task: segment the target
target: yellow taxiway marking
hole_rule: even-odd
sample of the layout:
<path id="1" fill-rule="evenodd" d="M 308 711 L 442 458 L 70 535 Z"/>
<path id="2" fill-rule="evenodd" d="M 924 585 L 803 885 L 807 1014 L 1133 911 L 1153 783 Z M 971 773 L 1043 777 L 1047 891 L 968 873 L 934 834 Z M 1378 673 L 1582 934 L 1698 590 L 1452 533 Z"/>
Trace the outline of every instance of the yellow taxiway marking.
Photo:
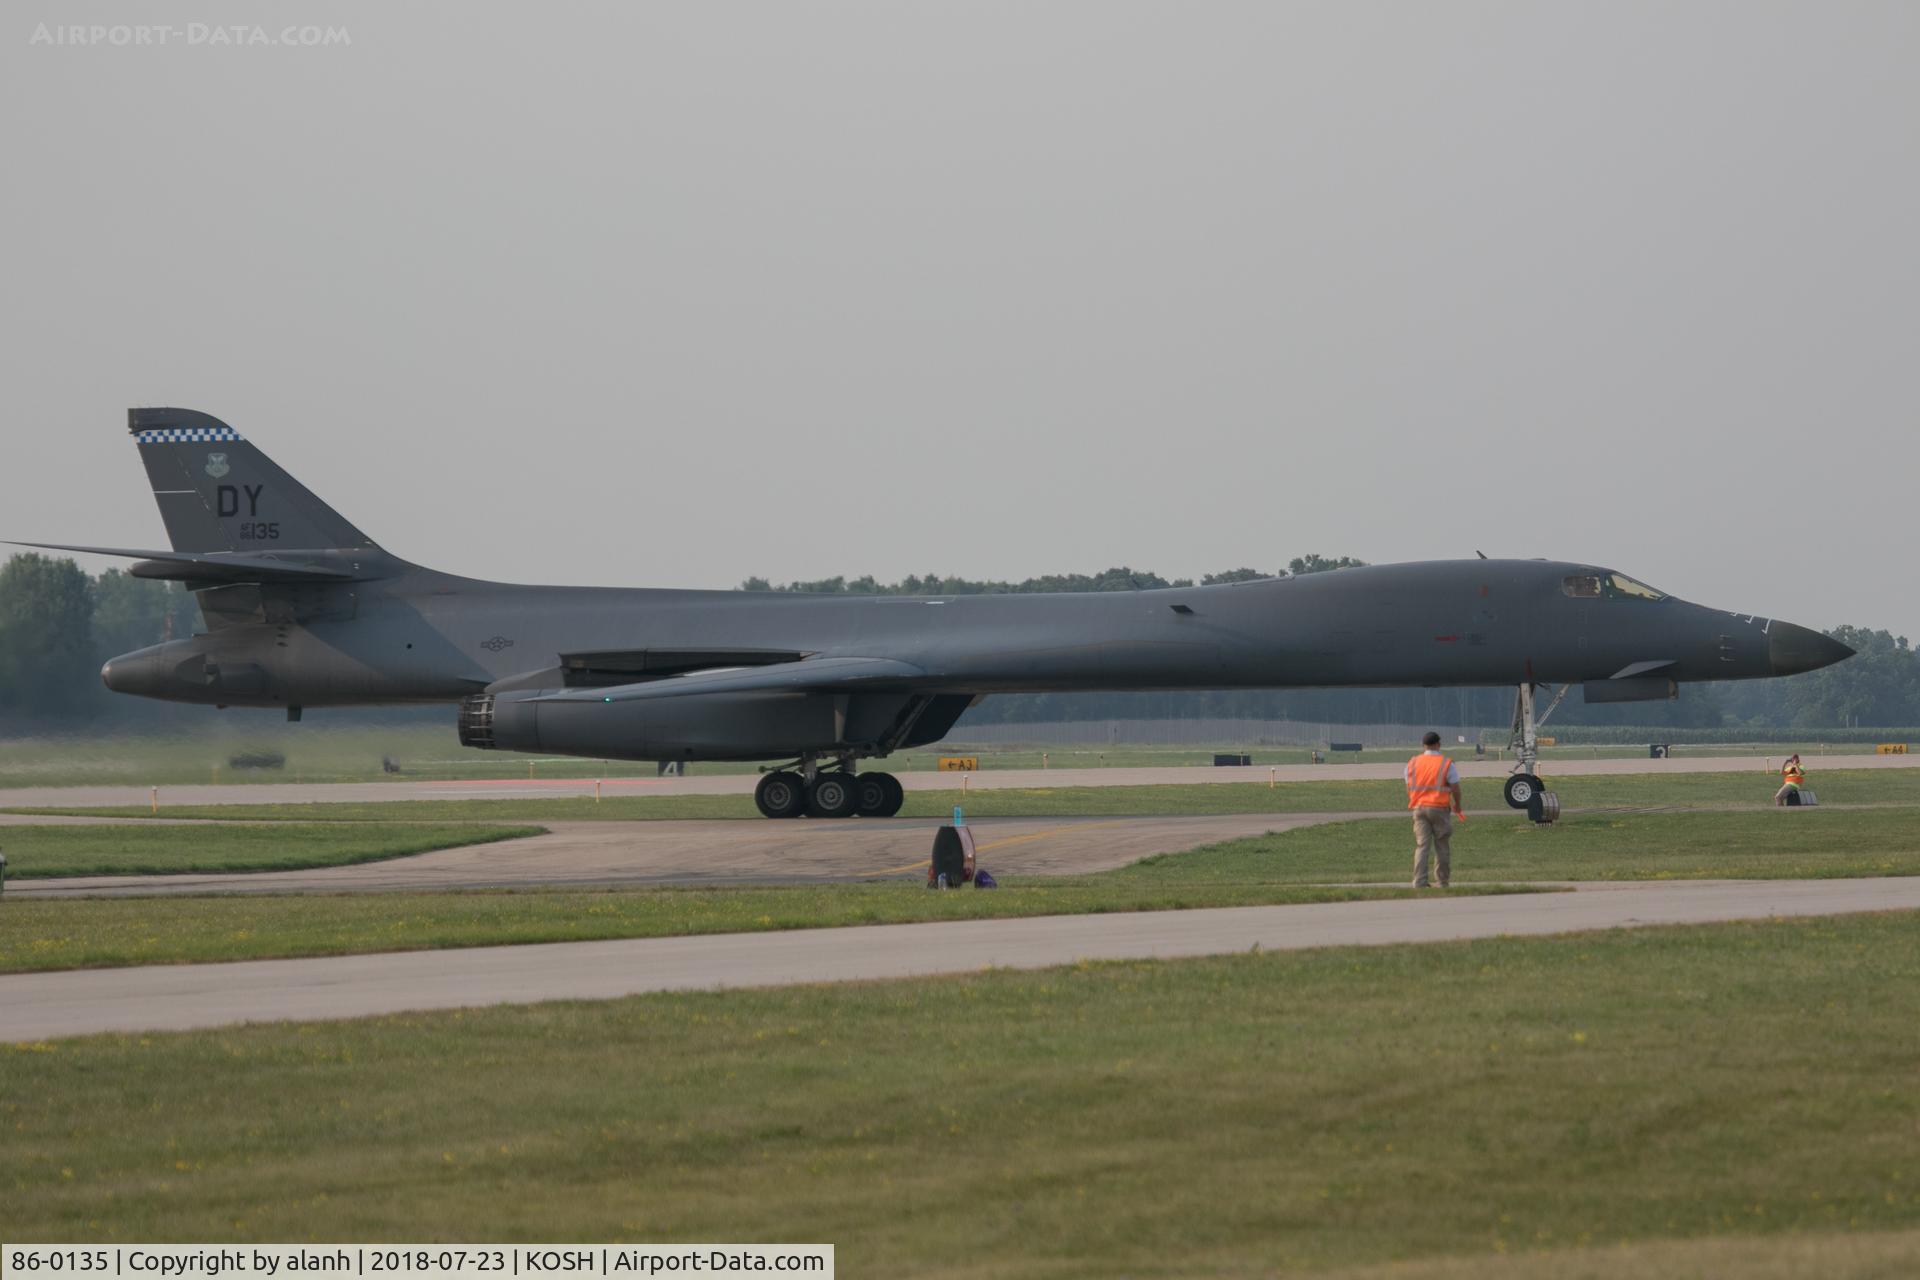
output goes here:
<path id="1" fill-rule="evenodd" d="M 1010 837 L 978 846 L 978 851 L 983 852 L 1040 839 L 1069 831 L 1093 829 L 1116 825 L 1122 825 L 1132 819 L 1116 819 L 1106 821 L 1077 823 L 1043 830 L 1018 836 Z"/>
<path id="2" fill-rule="evenodd" d="M 1123 824 L 1132 819 L 1116 819 L 1107 821 L 1078 823 L 1051 828 L 999 840 L 976 846 L 976 852 L 981 853 L 1042 839 L 1069 831 L 1085 830 Z M 928 859 L 923 858 L 901 866 L 870 871 L 859 874 L 872 875 L 895 874 L 922 868 L 928 866 Z"/>

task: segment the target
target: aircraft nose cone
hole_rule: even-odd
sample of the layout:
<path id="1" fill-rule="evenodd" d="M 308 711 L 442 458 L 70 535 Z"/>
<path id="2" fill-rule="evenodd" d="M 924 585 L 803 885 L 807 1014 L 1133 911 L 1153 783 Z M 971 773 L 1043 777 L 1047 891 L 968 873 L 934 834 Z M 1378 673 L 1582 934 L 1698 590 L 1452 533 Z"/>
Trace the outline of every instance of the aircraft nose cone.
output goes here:
<path id="1" fill-rule="evenodd" d="M 1846 645 L 1816 631 L 1793 624 L 1774 621 L 1768 631 L 1768 657 L 1771 674 L 1775 676 L 1791 675 L 1820 669 L 1852 656 L 1855 651 Z"/>
<path id="2" fill-rule="evenodd" d="M 111 660 L 102 665 L 100 672 L 100 677 L 104 686 L 110 690 L 115 690 L 114 677 L 114 665 Z"/>

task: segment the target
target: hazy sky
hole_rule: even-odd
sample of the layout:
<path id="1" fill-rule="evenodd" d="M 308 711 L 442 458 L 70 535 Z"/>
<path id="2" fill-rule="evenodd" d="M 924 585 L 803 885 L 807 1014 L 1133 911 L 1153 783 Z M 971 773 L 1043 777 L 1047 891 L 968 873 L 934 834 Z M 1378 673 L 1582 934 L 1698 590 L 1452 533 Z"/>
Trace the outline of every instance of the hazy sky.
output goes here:
<path id="1" fill-rule="evenodd" d="M 1910 561 L 1920 443 L 1920 5 L 1909 3 L 828 3 L 553 5 L 25 4 L 1 25 L 0 371 L 8 397 L 0 536 L 155 547 L 164 537 L 123 419 L 128 404 L 192 406 L 227 420 L 391 550 L 437 569 L 517 580 L 730 587 L 744 578 L 935 572 L 1011 578 L 1124 564 L 1176 577 L 1318 551 L 1379 561 L 1488 554 L 1593 559 L 1699 601 L 1824 626 L 1849 621 L 1920 633 L 1920 593 Z M 235 45 L 210 29 L 238 21 L 276 42 L 290 23 L 344 29 L 350 44 Z M 170 26 L 167 44 L 51 43 L 67 25 Z"/>

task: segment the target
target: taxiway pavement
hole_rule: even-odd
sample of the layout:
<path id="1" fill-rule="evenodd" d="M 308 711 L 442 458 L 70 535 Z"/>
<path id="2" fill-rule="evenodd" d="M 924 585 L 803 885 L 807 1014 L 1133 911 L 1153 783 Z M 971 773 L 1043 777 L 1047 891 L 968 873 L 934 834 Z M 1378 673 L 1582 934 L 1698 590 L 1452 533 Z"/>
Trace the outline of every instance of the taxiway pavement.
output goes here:
<path id="1" fill-rule="evenodd" d="M 159 894 L 341 892 L 666 884 L 801 884 L 889 878 L 923 878 L 938 820 L 921 818 L 822 822 L 773 822 L 754 819 L 545 822 L 548 834 L 351 865 L 276 872 L 12 879 L 4 892 L 9 900 L 85 896 L 146 896 Z M 1051 875 L 1087 873 L 1205 844 L 1330 821 L 1383 815 L 1343 813 L 984 819 L 972 822 L 981 865 L 1001 873 Z M 45 819 L 18 816 L 17 823 L 37 823 Z"/>
<path id="2" fill-rule="evenodd" d="M 698 775 L 682 778 L 594 778 L 589 761 L 549 765 L 567 776 L 529 779 L 407 780 L 354 783 L 181 784 L 157 789 L 162 805 L 306 803 L 581 796 L 594 794 L 597 782 L 604 796 L 750 794 L 758 778 L 752 774 Z M 1244 783 L 1333 781 L 1400 780 L 1403 764 L 1381 763 L 1227 767 L 1186 766 L 993 770 L 970 774 L 918 772 L 897 775 L 909 791 L 951 790 L 974 789 Z M 1594 775 L 1664 775 L 1741 772 L 1772 776 L 1779 757 L 1680 757 L 1664 759 L 1612 758 L 1595 759 L 1555 758 L 1541 763 L 1546 778 Z M 0 807 L 84 807 L 148 805 L 150 788 L 131 786 L 68 786 L 0 789 Z M 1840 769 L 1895 769 L 1920 767 L 1920 755 L 1828 755 L 1807 758 L 1817 786 L 1819 772 Z M 1465 777 L 1499 778 L 1511 771 L 1511 763 L 1470 760 L 1459 763 Z"/>
<path id="3" fill-rule="evenodd" d="M 333 1019 L 558 999 L 607 999 L 648 992 L 920 977 L 987 967 L 1038 968 L 1087 960 L 1161 959 L 1262 950 L 1423 942 L 1673 924 L 1920 908 L 1920 877 L 1807 881 L 1633 882 L 1554 893 L 1456 897 L 1434 894 L 1399 900 L 992 920 L 392 953 L 309 959 L 93 970 L 0 976 L 0 1040 L 19 1042 L 95 1033 L 179 1030 L 261 1021 Z"/>

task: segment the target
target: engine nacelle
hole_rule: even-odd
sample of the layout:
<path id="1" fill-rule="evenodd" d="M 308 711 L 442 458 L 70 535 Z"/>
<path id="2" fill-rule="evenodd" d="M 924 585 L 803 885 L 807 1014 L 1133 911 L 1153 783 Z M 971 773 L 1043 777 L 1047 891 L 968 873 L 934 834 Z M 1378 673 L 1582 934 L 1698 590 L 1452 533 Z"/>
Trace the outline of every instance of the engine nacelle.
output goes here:
<path id="1" fill-rule="evenodd" d="M 459 738 L 468 747 L 631 760 L 759 760 L 880 742 L 912 701 L 908 695 L 867 694 L 848 697 L 824 693 L 757 692 L 717 693 L 623 701 L 542 701 L 562 689 L 500 691 L 469 696 L 460 707 Z"/>

